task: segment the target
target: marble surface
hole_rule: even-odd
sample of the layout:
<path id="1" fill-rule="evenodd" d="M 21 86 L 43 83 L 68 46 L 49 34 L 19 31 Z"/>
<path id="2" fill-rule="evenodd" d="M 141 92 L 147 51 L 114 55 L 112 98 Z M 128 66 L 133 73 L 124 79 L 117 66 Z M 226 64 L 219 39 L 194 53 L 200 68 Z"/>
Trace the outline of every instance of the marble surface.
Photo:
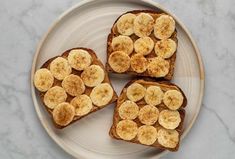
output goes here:
<path id="1" fill-rule="evenodd" d="M 9 159 L 18 159 L 35 158 L 52 159 L 73 158 L 53 142 L 42 127 L 36 115 L 33 105 L 30 93 L 30 70 L 34 54 L 37 44 L 42 36 L 57 16 L 70 7 L 78 2 L 78 0 L 42 0 L 38 1 L 34 0 L 1 0 L 0 11 L 0 94 L 0 158 Z M 235 1 L 231 0 L 169 0 L 155 0 L 170 10 L 181 19 L 192 33 L 201 51 L 205 66 L 206 72 L 206 83 L 204 100 L 201 111 L 195 124 L 190 132 L 183 141 L 179 152 L 166 154 L 162 159 L 176 159 L 180 158 L 189 159 L 205 158 L 210 159 L 235 158 L 235 65 L 235 47 L 234 43 L 235 39 Z"/>

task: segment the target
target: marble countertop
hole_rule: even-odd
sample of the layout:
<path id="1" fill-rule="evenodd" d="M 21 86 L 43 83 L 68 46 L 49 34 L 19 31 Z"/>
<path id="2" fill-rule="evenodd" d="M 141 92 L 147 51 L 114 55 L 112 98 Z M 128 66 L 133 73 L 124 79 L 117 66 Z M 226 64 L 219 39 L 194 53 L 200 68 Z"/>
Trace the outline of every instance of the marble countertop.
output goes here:
<path id="1" fill-rule="evenodd" d="M 52 159 L 73 158 L 53 142 L 41 125 L 34 109 L 30 93 L 30 72 L 32 61 L 36 47 L 40 39 L 57 16 L 70 7 L 78 2 L 78 0 L 43 0 L 39 1 L 33 0 L 1 0 L 0 11 L 0 89 L 0 158 L 9 159 L 18 159 L 35 158 Z M 206 72 L 206 83 L 204 101 L 200 113 L 196 122 L 191 131 L 183 141 L 179 152 L 166 154 L 162 159 L 176 159 L 180 158 L 189 159 L 205 158 L 210 159 L 235 158 L 235 65 L 235 35 L 235 1 L 231 0 L 220 1 L 218 0 L 156 0 L 170 10 L 181 19 L 192 33 L 201 51 L 205 66 Z"/>

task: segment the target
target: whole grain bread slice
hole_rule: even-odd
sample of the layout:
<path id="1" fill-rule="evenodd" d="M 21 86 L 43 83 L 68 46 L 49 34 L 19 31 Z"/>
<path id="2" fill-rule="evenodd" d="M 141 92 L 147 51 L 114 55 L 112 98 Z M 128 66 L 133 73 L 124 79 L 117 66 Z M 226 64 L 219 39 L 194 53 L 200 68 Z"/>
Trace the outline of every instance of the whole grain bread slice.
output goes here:
<path id="1" fill-rule="evenodd" d="M 105 107 L 110 104 L 116 101 L 117 99 L 117 95 L 114 89 L 113 90 L 113 96 L 109 103 L 107 105 L 100 107 L 97 106 L 93 104 L 93 107 L 89 113 L 83 116 L 75 116 L 72 122 L 65 126 L 61 126 L 55 123 L 52 116 L 52 112 L 53 110 L 48 108 L 43 101 L 45 100 L 43 100 L 45 93 L 46 92 L 40 92 L 39 94 L 44 106 L 49 114 L 53 122 L 53 123 L 56 127 L 57 128 L 61 129 L 68 126 L 69 125 L 82 118 Z M 108 83 L 112 86 L 111 82 L 108 75 L 107 71 L 105 71 L 105 68 L 101 61 L 98 58 L 93 50 L 88 48 L 78 47 L 79 48 L 74 48 L 67 50 L 63 53 L 62 53 L 61 57 L 67 59 L 69 52 L 74 49 L 80 49 L 85 50 L 90 54 L 92 58 L 92 62 L 91 65 L 96 64 L 94 65 L 98 65 L 104 70 L 105 74 L 105 77 L 102 83 Z M 56 58 L 60 56 L 56 56 L 52 58 L 51 58 L 44 63 L 41 67 L 41 68 L 45 68 L 49 69 L 50 67 L 50 63 Z M 54 82 L 53 86 L 61 86 L 62 81 L 55 79 L 54 78 Z M 89 95 L 91 92 L 93 88 L 89 87 L 86 87 L 84 94 Z M 79 77 L 82 72 L 83 71 L 78 71 L 74 69 L 72 69 L 72 74 L 79 75 Z M 70 102 L 74 97 L 73 97 L 67 93 L 68 98 L 67 96 L 66 102 Z"/>
<path id="2" fill-rule="evenodd" d="M 130 13 L 137 15 L 141 13 L 149 13 L 154 19 L 155 20 L 160 16 L 166 14 L 166 13 L 154 11 L 152 10 L 132 10 L 134 11 L 129 11 L 119 16 L 114 23 L 111 29 L 111 33 L 108 35 L 107 42 L 107 55 L 106 70 L 109 72 L 116 73 L 111 67 L 108 62 L 108 59 L 111 54 L 113 51 L 112 46 L 111 48 L 112 39 L 117 36 L 120 35 L 117 30 L 116 24 L 118 20 L 121 16 L 125 14 Z M 166 59 L 169 62 L 170 66 L 168 74 L 164 77 L 160 77 L 159 79 L 171 80 L 173 76 L 174 72 L 175 63 L 176 59 L 176 55 L 177 49 L 175 52 L 170 58 Z M 142 73 L 137 73 L 133 71 L 131 67 L 125 72 L 120 74 L 127 74 L 138 76 L 151 77 L 147 71 L 146 71 Z M 171 37 L 170 38 L 175 41 L 178 46 L 177 32 L 176 28 L 175 30 Z M 151 53 L 146 56 L 146 58 L 149 58 L 156 57 L 156 55 L 154 52 L 154 48 Z M 153 39 L 154 43 L 155 43 L 160 40 L 156 38 L 152 32 L 150 36 Z M 133 34 L 129 37 L 134 41 L 138 39 L 138 38 L 140 38 Z M 133 53 L 129 55 L 131 56 L 136 53 L 133 50 Z M 118 73 L 119 74 L 121 73 Z"/>
<path id="3" fill-rule="evenodd" d="M 187 103 L 187 99 L 183 91 L 176 85 L 167 81 L 157 82 L 151 79 L 148 78 L 146 79 L 132 80 L 126 84 L 121 93 L 117 101 L 114 111 L 113 119 L 113 123 L 110 129 L 109 134 L 112 138 L 119 140 L 124 140 L 120 138 L 116 132 L 116 128 L 117 124 L 121 119 L 118 113 L 118 109 L 123 102 L 128 99 L 127 98 L 126 93 L 128 86 L 135 82 L 141 84 L 145 86 L 159 86 L 163 91 L 167 91 L 168 90 L 173 89 L 177 90 L 181 92 L 184 98 L 183 103 L 179 109 L 178 110 L 180 114 L 181 121 L 179 125 L 175 130 L 178 131 L 179 135 L 179 140 L 180 142 L 180 138 L 183 132 L 183 124 L 185 116 L 185 112 L 184 108 L 186 107 Z M 179 147 L 179 142 L 175 148 L 167 148 L 161 145 L 156 141 L 155 143 L 150 146 L 164 150 L 166 149 L 172 151 L 177 151 Z M 146 105 L 144 99 L 142 99 L 136 103 L 139 107 Z M 159 110 L 160 111 L 164 109 L 168 109 L 162 102 L 161 104 L 157 106 Z M 137 140 L 137 137 L 136 137 L 132 140 L 126 142 L 130 142 L 138 144 L 142 144 Z M 132 120 L 137 123 L 138 127 L 142 125 L 143 125 L 139 120 L 137 117 L 136 119 Z M 159 123 L 155 123 L 157 124 L 153 125 L 157 130 L 161 127 Z"/>

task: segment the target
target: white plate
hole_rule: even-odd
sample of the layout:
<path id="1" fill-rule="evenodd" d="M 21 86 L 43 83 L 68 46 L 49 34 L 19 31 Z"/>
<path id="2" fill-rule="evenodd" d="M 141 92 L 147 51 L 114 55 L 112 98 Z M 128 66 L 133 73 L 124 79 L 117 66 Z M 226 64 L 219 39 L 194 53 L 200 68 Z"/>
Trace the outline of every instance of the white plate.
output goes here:
<path id="1" fill-rule="evenodd" d="M 184 125 L 184 132 L 183 136 L 185 136 L 191 128 L 199 112 L 204 91 L 204 73 L 202 61 L 198 50 L 191 36 L 182 23 L 173 15 L 164 9 L 158 4 L 149 0 L 120 0 L 116 1 L 112 0 L 85 0 L 70 9 L 59 17 L 42 40 L 36 52 L 32 66 L 31 79 L 31 84 L 32 96 L 37 113 L 43 126 L 54 141 L 70 154 L 77 158 L 84 158 L 88 159 L 95 158 L 109 159 L 114 158 L 129 158 L 157 158 L 167 152 L 145 146 L 118 141 L 110 138 L 108 132 L 112 122 L 113 109 L 114 105 L 110 106 L 90 115 L 62 130 L 55 129 L 36 92 L 33 85 L 33 74 L 47 59 L 60 54 L 64 51 L 71 48 L 81 46 L 94 49 L 100 59 L 105 63 L 106 57 L 106 42 L 107 36 L 116 18 L 121 14 L 127 11 L 138 9 L 162 10 L 173 16 L 177 22 L 177 27 L 179 43 L 177 55 L 175 74 L 173 81 L 181 87 L 185 93 L 188 99 L 188 106 L 186 109 L 187 114 Z M 118 95 L 128 79 L 124 78 L 119 78 L 115 76 L 110 78 Z"/>

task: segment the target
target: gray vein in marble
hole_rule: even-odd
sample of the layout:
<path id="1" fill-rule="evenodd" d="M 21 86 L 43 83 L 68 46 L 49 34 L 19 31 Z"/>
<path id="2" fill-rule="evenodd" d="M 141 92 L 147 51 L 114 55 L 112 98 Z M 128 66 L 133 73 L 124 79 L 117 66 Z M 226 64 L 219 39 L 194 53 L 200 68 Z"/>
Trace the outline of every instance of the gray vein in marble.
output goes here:
<path id="1" fill-rule="evenodd" d="M 207 15 L 214 16 L 216 13 L 216 8 L 215 8 L 216 6 L 212 4 L 215 4 L 216 2 L 216 0 L 200 0 L 196 3 L 198 3 L 199 7 L 203 12 L 206 16 Z"/>
<path id="2" fill-rule="evenodd" d="M 211 108 L 208 107 L 204 105 L 201 106 L 204 108 L 208 111 L 212 113 L 213 113 L 223 126 L 225 128 L 227 135 L 232 142 L 235 143 L 235 136 L 234 136 L 230 133 L 230 129 L 228 125 L 227 127 L 227 125 L 224 121 L 222 117 L 220 117 L 220 116 L 216 111 Z"/>

